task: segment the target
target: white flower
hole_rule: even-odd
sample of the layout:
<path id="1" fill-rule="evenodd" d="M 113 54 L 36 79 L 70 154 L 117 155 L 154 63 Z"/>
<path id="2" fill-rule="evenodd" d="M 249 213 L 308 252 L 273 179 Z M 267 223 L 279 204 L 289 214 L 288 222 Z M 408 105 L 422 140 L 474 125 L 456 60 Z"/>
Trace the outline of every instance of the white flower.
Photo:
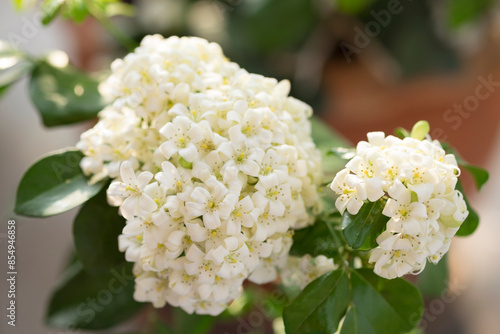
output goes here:
<path id="1" fill-rule="evenodd" d="M 382 132 L 373 132 L 367 134 L 368 142 L 358 142 L 355 157 L 346 164 L 346 168 L 337 174 L 331 186 L 338 196 L 335 205 L 341 213 L 346 209 L 352 214 L 358 213 L 365 200 L 372 202 L 382 199 L 386 202 L 382 214 L 390 218 L 386 225 L 385 231 L 377 237 L 378 247 L 373 250 L 369 262 L 375 263 L 374 270 L 380 276 L 391 279 L 410 273 L 417 273 L 424 269 L 426 260 L 435 263 L 448 251 L 451 239 L 468 215 L 467 207 L 462 194 L 455 189 L 459 172 L 454 155 L 446 155 L 438 141 L 432 141 L 428 138 L 422 140 L 410 137 L 402 139 L 391 136 L 387 136 Z"/>
<path id="2" fill-rule="evenodd" d="M 312 140 L 309 120 L 312 110 L 308 105 L 289 96 L 290 84 L 247 72 L 225 58 L 219 45 L 198 38 L 172 37 L 165 39 L 157 35 L 145 37 L 136 51 L 112 63 L 112 73 L 104 85 L 112 103 L 99 114 L 99 123 L 82 135 L 77 147 L 85 154 L 80 167 L 95 180 L 111 177 L 113 181 L 108 191 L 108 202 L 117 206 L 127 222 L 119 238 L 119 249 L 125 253 L 126 260 L 135 263 L 136 285 L 134 299 L 153 303 L 154 307 L 163 307 L 166 303 L 183 308 L 186 312 L 217 315 L 241 294 L 243 282 L 248 278 L 260 283 L 272 281 L 286 264 L 292 240 L 290 230 L 311 224 L 321 205 L 317 189 L 322 182 L 321 157 Z"/>
<path id="3" fill-rule="evenodd" d="M 173 119 L 173 121 L 168 123 L 158 131 L 168 139 L 160 145 L 160 150 L 164 156 L 168 159 L 177 153 L 188 162 L 193 162 L 198 156 L 198 151 L 195 145 L 197 143 L 203 139 L 200 126 L 184 116 L 178 116 Z"/>
<path id="4" fill-rule="evenodd" d="M 187 210 L 192 218 L 202 216 L 204 225 L 207 229 L 215 229 L 221 225 L 221 219 L 228 219 L 230 214 L 234 209 L 238 199 L 238 195 L 229 191 L 222 183 L 217 182 L 211 187 L 210 191 L 203 187 L 196 187 L 191 193 L 192 200 L 186 203 Z"/>
<path id="5" fill-rule="evenodd" d="M 146 171 L 141 173 L 137 177 L 131 165 L 127 160 L 121 164 L 120 171 L 121 181 L 112 182 L 107 192 L 109 197 L 114 198 L 125 198 L 120 207 L 122 215 L 127 219 L 131 219 L 135 216 L 144 212 L 151 212 L 158 206 L 151 197 L 144 193 L 145 188 L 153 177 L 152 173 Z"/>
<path id="6" fill-rule="evenodd" d="M 367 197 L 366 186 L 362 179 L 355 175 L 349 173 L 349 169 L 344 169 L 336 175 L 331 185 L 331 189 L 340 195 L 337 199 L 335 204 L 338 210 L 342 213 L 346 210 L 351 214 L 357 214 Z"/>

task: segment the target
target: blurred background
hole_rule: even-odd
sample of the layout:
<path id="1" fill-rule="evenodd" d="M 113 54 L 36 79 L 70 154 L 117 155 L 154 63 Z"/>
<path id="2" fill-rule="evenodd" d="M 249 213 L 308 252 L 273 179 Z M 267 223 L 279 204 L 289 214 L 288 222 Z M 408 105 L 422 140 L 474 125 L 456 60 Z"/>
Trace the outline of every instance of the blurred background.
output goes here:
<path id="1" fill-rule="evenodd" d="M 63 16 L 46 26 L 40 24 L 42 13 L 38 1 L 5 1 L 0 2 L 0 37 L 33 55 L 40 56 L 56 48 L 67 53 L 72 64 L 87 72 L 106 71 L 114 58 L 123 56 L 127 51 L 123 44 L 130 46 L 147 34 L 178 35 L 196 35 L 221 44 L 228 57 L 249 71 L 292 81 L 292 95 L 312 105 L 318 117 L 352 143 L 365 139 L 366 131 L 382 130 L 390 134 L 397 125 L 408 128 L 423 118 L 431 123 L 431 137 L 451 143 L 465 159 L 490 171 L 491 179 L 480 193 L 475 192 L 470 179 L 465 179 L 466 191 L 481 216 L 481 223 L 475 234 L 466 238 L 455 238 L 448 259 L 449 279 L 443 283 L 437 275 L 427 288 L 426 311 L 420 327 L 426 333 L 483 334 L 500 333 L 500 213 L 500 197 L 495 192 L 500 186 L 499 166 L 500 161 L 500 4 L 494 0 L 219 0 L 144 0 L 128 1 L 104 19 L 90 9 L 91 0 L 69 0 Z M 72 248 L 71 222 L 76 211 L 43 220 L 15 216 L 13 212 L 17 184 L 30 164 L 48 151 L 74 145 L 82 131 L 93 123 L 45 129 L 29 99 L 27 79 L 22 79 L 5 92 L 0 101 L 1 209 L 0 248 L 6 249 L 6 221 L 13 218 L 17 220 L 18 270 L 18 326 L 14 329 L 1 322 L 0 333 L 52 333 L 43 324 L 45 304 Z M 3 306 L 7 286 L 2 282 L 0 294 Z M 6 268 L 6 260 L 3 255 L 0 260 L 1 268 Z M 95 3 L 117 2 L 99 0 Z"/>

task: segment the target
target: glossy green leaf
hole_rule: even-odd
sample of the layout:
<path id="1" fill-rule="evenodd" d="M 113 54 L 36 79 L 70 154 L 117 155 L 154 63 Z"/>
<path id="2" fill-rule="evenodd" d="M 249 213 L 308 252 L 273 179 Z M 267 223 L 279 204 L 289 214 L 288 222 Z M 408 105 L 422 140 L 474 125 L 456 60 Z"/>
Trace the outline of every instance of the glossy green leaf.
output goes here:
<path id="1" fill-rule="evenodd" d="M 366 202 L 355 216 L 345 211 L 342 217 L 341 224 L 344 236 L 349 246 L 350 246 L 354 249 L 363 250 L 368 250 L 377 247 L 376 238 L 384 231 L 389 218 L 382 214 L 385 205 L 385 201 L 381 200 L 374 202 Z"/>
<path id="2" fill-rule="evenodd" d="M 292 303 L 284 308 L 283 317 L 287 334 L 331 333 L 336 332 L 340 321 L 346 311 L 349 301 L 350 292 L 348 278 L 346 274 L 343 270 L 337 270 L 320 277 L 309 284 L 297 297 Z"/>
<path id="3" fill-rule="evenodd" d="M 477 228 L 479 224 L 479 216 L 476 211 L 472 208 L 464 191 L 462 184 L 461 184 L 460 179 L 457 183 L 456 189 L 462 193 L 467 206 L 467 210 L 469 211 L 469 214 L 465 220 L 460 227 L 456 234 L 458 236 L 467 236 L 473 233 Z"/>
<path id="4" fill-rule="evenodd" d="M 91 276 L 84 270 L 82 265 L 78 262 L 67 269 L 61 284 L 56 288 L 51 297 L 46 318 L 46 322 L 49 326 L 67 330 L 84 329 L 91 330 L 106 329 L 131 319 L 144 305 L 133 300 L 134 284 L 134 276 L 132 272 L 132 264 L 118 267 L 103 275 Z"/>
<path id="5" fill-rule="evenodd" d="M 352 300 L 345 318 L 340 334 L 367 334 L 371 333 L 398 334 L 412 330 L 416 326 L 422 315 L 423 311 L 423 302 L 420 294 L 417 288 L 407 281 L 401 278 L 388 280 L 375 275 L 371 269 L 350 270 L 350 281 L 352 292 Z"/>
<path id="6" fill-rule="evenodd" d="M 448 274 L 447 257 L 446 255 L 435 265 L 432 263 L 427 263 L 425 268 L 423 272 L 418 275 L 418 287 L 420 291 L 424 297 L 439 297 L 447 291 L 448 281 Z"/>
<path id="7" fill-rule="evenodd" d="M 321 217 L 317 219 L 314 225 L 294 231 L 293 244 L 290 251 L 290 255 L 301 256 L 308 254 L 313 256 L 324 255 L 331 258 L 338 254 L 338 250 L 341 245 L 334 237 L 331 233 L 335 233 L 333 230 L 333 220 L 340 221 L 340 214 L 330 217 Z"/>
<path id="8" fill-rule="evenodd" d="M 88 180 L 80 168 L 79 164 L 83 156 L 81 152 L 77 150 L 68 150 L 64 151 L 56 151 L 38 161 L 32 166 L 28 170 L 24 175 L 18 187 L 15 210 L 16 214 L 35 217 L 45 217 L 61 213 L 69 210 L 83 203 L 98 193 L 104 185 L 106 181 L 102 181 L 92 185 L 88 183 Z"/>
<path id="9" fill-rule="evenodd" d="M 83 205 L 75 219 L 73 227 L 73 233 L 76 251 L 79 259 L 84 266 L 86 271 L 92 275 L 101 274 L 107 272 L 112 268 L 125 262 L 123 253 L 118 250 L 118 236 L 120 235 L 125 224 L 125 219 L 118 214 L 118 208 L 109 206 L 107 202 L 106 189 L 106 185 L 96 196 L 89 200 Z"/>
<path id="10" fill-rule="evenodd" d="M 42 19 L 42 23 L 45 25 L 49 24 L 52 20 L 56 17 L 65 1 L 66 0 L 44 0 L 41 5 L 41 7 L 43 14 Z"/>
<path id="11" fill-rule="evenodd" d="M 31 99 L 42 116 L 43 123 L 47 126 L 53 126 L 69 124 L 89 119 L 95 118 L 98 112 L 104 108 L 105 104 L 104 100 L 98 90 L 99 82 L 85 74 L 70 67 L 61 68 L 57 68 L 46 62 L 42 62 L 33 70 L 30 86 L 30 93 Z"/>

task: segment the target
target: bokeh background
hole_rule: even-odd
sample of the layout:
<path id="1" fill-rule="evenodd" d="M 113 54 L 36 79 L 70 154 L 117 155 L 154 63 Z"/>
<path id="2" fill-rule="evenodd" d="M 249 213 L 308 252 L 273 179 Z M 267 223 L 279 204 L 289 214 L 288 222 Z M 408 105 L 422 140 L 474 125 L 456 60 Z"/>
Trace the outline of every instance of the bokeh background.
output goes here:
<path id="1" fill-rule="evenodd" d="M 422 118 L 431 122 L 431 136 L 454 145 L 466 160 L 489 169 L 491 177 L 489 183 L 477 194 L 470 179 L 465 179 L 466 190 L 481 217 L 481 224 L 473 236 L 454 240 L 448 258 L 449 282 L 431 281 L 434 296 L 426 299 L 427 308 L 421 326 L 425 333 L 483 334 L 500 333 L 500 197 L 498 193 L 500 182 L 500 132 L 500 6 L 495 0 L 244 0 L 199 1 L 189 0 L 136 0 L 128 3 L 135 5 L 136 11 L 133 17 L 116 16 L 112 21 L 136 41 L 150 32 L 168 35 L 196 35 L 221 44 L 230 59 L 239 63 L 250 71 L 292 81 L 292 95 L 311 104 L 317 116 L 352 143 L 363 140 L 367 131 L 382 130 L 389 134 L 397 126 L 409 127 Z M 13 209 L 17 184 L 31 163 L 46 152 L 76 144 L 81 132 L 93 123 L 45 129 L 29 98 L 26 80 L 19 80 L 0 100 L 1 211 L 0 238 L 0 254 L 6 254 L 6 223 L 9 218 L 17 220 L 18 290 L 18 316 L 16 328 L 9 327 L 3 319 L 0 324 L 0 333 L 57 333 L 43 325 L 46 302 L 72 250 L 71 224 L 76 210 L 43 220 L 15 216 Z M 127 52 L 91 16 L 76 24 L 60 18 L 46 27 L 39 23 L 40 13 L 35 1 L 25 2 L 26 10 L 16 11 L 12 1 L 2 0 L 0 4 L 0 39 L 11 40 L 19 36 L 19 47 L 34 55 L 42 55 L 54 49 L 65 50 L 74 65 L 86 71 L 108 70 L 111 60 Z M 2 309 L 6 296 L 6 284 L 2 280 L 0 294 Z M 6 268 L 6 255 L 0 257 L 0 268 Z"/>

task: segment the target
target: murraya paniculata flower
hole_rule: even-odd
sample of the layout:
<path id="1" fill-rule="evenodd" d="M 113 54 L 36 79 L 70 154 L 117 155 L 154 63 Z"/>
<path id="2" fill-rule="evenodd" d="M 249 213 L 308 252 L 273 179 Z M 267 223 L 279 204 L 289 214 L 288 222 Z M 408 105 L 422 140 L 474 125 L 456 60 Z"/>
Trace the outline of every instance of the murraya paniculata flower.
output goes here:
<path id="1" fill-rule="evenodd" d="M 112 63 L 112 73 L 102 88 L 113 102 L 100 113 L 98 123 L 82 135 L 77 147 L 86 155 L 81 163 L 82 170 L 95 180 L 107 177 L 114 179 L 108 190 L 108 203 L 117 206 L 127 223 L 119 237 L 119 246 L 128 261 L 135 263 L 135 300 L 151 302 L 155 307 L 163 307 L 166 303 L 182 307 L 186 312 L 217 315 L 241 294 L 243 282 L 247 279 L 258 284 L 274 281 L 280 270 L 286 266 L 292 241 L 292 230 L 305 227 L 313 222 L 313 214 L 320 210 L 318 192 L 322 177 L 320 154 L 312 141 L 309 118 L 313 112 L 308 105 L 289 96 L 290 83 L 249 73 L 224 57 L 219 45 L 197 38 L 163 37 L 156 35 L 145 37 L 136 51 Z"/>
<path id="2" fill-rule="evenodd" d="M 386 201 L 382 214 L 390 218 L 386 225 L 385 231 L 377 237 L 378 247 L 372 251 L 369 262 L 374 263 L 374 272 L 382 277 L 390 279 L 410 273 L 417 273 L 423 270 L 427 261 L 437 263 L 449 249 L 451 240 L 468 214 L 467 207 L 461 192 L 455 189 L 460 172 L 454 155 L 446 154 L 439 142 L 427 136 L 422 140 L 410 137 L 402 139 L 392 136 L 387 136 L 382 132 L 372 132 L 368 134 L 368 142 L 362 141 L 358 143 L 355 156 L 346 164 L 346 168 L 337 174 L 330 187 L 338 196 L 335 205 L 342 214 L 346 210 L 351 214 L 357 214 L 365 202 Z"/>

